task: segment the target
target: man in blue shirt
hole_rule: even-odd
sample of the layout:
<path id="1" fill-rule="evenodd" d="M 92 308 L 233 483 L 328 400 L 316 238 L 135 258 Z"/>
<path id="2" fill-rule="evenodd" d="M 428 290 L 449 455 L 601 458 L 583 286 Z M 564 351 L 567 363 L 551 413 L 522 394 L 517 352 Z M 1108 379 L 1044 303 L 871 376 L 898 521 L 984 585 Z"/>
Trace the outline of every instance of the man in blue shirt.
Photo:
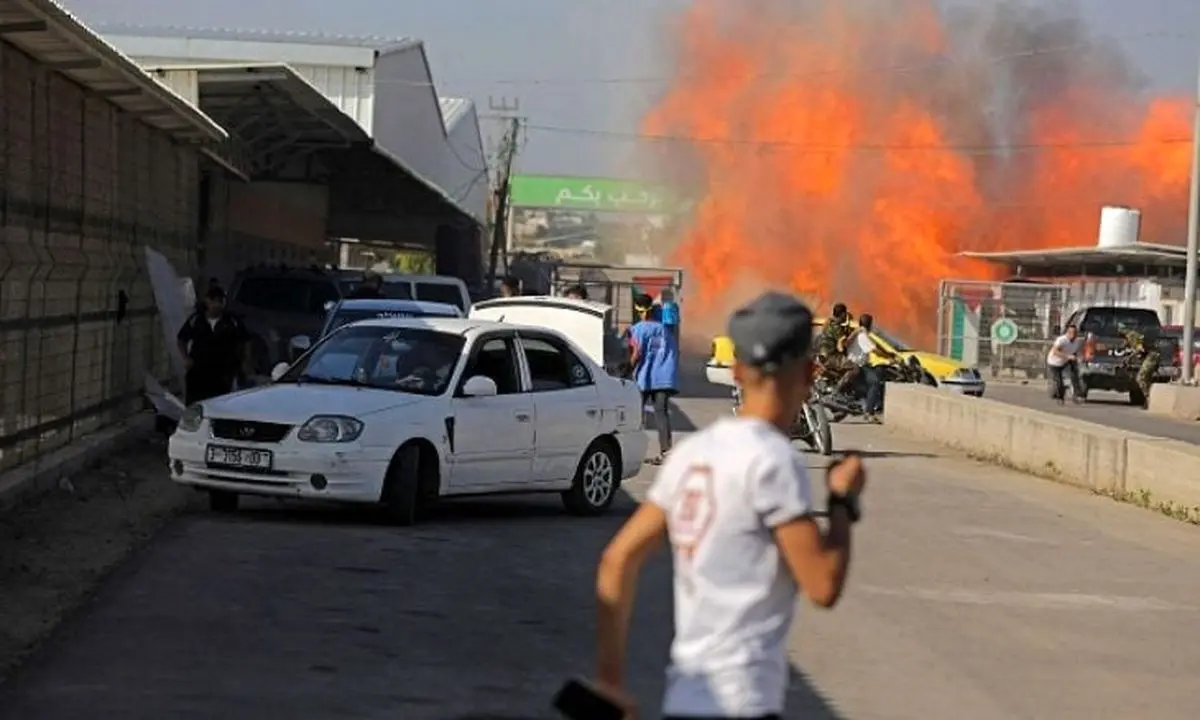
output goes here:
<path id="1" fill-rule="evenodd" d="M 653 298 L 643 294 L 635 298 L 635 314 L 637 321 L 629 330 L 631 345 L 631 362 L 637 384 L 642 393 L 644 403 L 649 403 L 653 406 L 660 449 L 659 455 L 651 460 L 651 464 L 660 465 L 672 446 L 672 434 L 669 412 L 669 399 L 678 392 L 678 344 L 675 337 L 653 313 Z"/>

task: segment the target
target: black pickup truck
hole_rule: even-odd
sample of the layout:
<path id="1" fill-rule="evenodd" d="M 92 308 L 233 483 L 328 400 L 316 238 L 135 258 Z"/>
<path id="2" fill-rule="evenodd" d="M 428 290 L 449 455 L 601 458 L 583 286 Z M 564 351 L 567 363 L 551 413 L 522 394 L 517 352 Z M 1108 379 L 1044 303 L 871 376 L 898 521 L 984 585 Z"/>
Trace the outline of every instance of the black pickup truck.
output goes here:
<path id="1" fill-rule="evenodd" d="M 1153 382 L 1168 382 L 1178 377 L 1179 369 L 1177 362 L 1179 342 L 1163 331 L 1158 315 L 1153 309 L 1097 306 L 1079 309 L 1068 318 L 1067 324 L 1075 326 L 1086 340 L 1084 356 L 1080 364 L 1080 374 L 1085 390 L 1100 390 L 1128 393 L 1132 405 L 1143 405 L 1146 399 L 1136 383 L 1137 363 L 1127 361 L 1128 350 L 1122 332 L 1134 331 L 1142 334 L 1150 342 L 1154 342 L 1161 356 L 1161 364 Z"/>

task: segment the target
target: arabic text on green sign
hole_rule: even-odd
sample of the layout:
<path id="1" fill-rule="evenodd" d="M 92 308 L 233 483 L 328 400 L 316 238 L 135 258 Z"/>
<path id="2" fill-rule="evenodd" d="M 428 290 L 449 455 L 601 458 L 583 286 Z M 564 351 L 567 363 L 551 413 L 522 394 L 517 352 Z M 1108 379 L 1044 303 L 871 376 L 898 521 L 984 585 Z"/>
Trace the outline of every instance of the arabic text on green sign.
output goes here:
<path id="1" fill-rule="evenodd" d="M 511 179 L 510 204 L 515 207 L 553 209 L 558 208 L 574 210 L 643 213 L 667 213 L 676 211 L 677 202 L 665 188 L 628 180 L 604 178 L 570 177 L 535 175 L 514 175 Z"/>

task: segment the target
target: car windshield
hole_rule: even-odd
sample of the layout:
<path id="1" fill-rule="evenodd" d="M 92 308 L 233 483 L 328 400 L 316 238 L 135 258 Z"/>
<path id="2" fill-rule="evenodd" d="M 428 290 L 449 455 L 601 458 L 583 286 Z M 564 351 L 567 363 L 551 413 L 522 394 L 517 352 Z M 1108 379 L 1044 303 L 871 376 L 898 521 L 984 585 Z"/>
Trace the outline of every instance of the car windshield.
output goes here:
<path id="1" fill-rule="evenodd" d="M 382 296 L 388 299 L 401 300 L 411 300 L 413 299 L 409 282 L 388 282 L 386 281 L 382 284 L 381 291 Z M 361 279 L 342 280 L 340 286 L 343 296 L 349 297 L 363 284 Z"/>
<path id="2" fill-rule="evenodd" d="M 423 282 L 417 281 L 416 286 L 417 300 L 448 304 L 457 307 L 461 310 L 465 310 L 463 295 L 458 285 L 447 283 Z"/>
<path id="3" fill-rule="evenodd" d="M 462 336 L 423 328 L 368 325 L 347 327 L 330 335 L 294 365 L 279 379 L 280 383 L 306 383 L 378 388 L 432 396 L 445 392 L 466 340 Z"/>
<path id="4" fill-rule="evenodd" d="M 912 348 L 905 342 L 900 340 L 900 338 L 883 329 L 877 325 L 870 329 L 876 335 L 884 342 L 888 343 L 896 353 L 912 353 Z"/>
<path id="5" fill-rule="evenodd" d="M 335 330 L 351 323 L 363 320 L 374 319 L 422 317 L 433 315 L 438 316 L 451 316 L 447 314 L 434 314 L 418 311 L 414 309 L 406 310 L 370 309 L 356 308 L 352 309 L 342 308 L 332 318 L 328 324 L 326 332 L 331 333 Z"/>

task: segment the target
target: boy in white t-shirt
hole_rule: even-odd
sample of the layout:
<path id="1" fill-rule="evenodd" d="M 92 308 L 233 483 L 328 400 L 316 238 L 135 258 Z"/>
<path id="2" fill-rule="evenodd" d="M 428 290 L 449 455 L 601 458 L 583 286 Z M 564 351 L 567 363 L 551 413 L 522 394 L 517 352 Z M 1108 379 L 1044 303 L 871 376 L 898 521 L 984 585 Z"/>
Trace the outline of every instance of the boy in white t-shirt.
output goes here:
<path id="1" fill-rule="evenodd" d="M 1085 393 L 1083 389 L 1078 366 L 1079 356 L 1084 346 L 1084 338 L 1080 337 L 1077 328 L 1073 325 L 1068 325 L 1064 333 L 1054 340 L 1047 356 L 1047 368 L 1054 385 L 1054 399 L 1063 405 L 1065 394 L 1064 374 L 1069 377 L 1073 393 L 1073 400 L 1077 403 L 1081 402 Z"/>
<path id="2" fill-rule="evenodd" d="M 787 635 L 794 614 L 798 587 L 816 605 L 828 608 L 836 604 L 845 582 L 850 558 L 851 525 L 859 518 L 857 498 L 866 480 L 860 459 L 850 456 L 828 470 L 830 528 L 823 532 L 812 517 L 813 499 L 804 459 L 791 445 L 787 434 L 802 403 L 808 398 L 813 369 L 811 356 L 812 314 L 801 302 L 784 294 L 768 293 L 733 315 L 728 333 L 736 348 L 734 372 L 744 397 L 739 416 L 722 419 L 676 446 L 654 482 L 647 499 L 606 548 L 597 573 L 598 617 L 598 689 L 624 704 L 623 673 L 627 632 L 638 572 L 651 552 L 667 539 L 674 553 L 675 632 L 663 708 L 664 718 L 778 718 L 782 715 L 788 680 Z"/>

